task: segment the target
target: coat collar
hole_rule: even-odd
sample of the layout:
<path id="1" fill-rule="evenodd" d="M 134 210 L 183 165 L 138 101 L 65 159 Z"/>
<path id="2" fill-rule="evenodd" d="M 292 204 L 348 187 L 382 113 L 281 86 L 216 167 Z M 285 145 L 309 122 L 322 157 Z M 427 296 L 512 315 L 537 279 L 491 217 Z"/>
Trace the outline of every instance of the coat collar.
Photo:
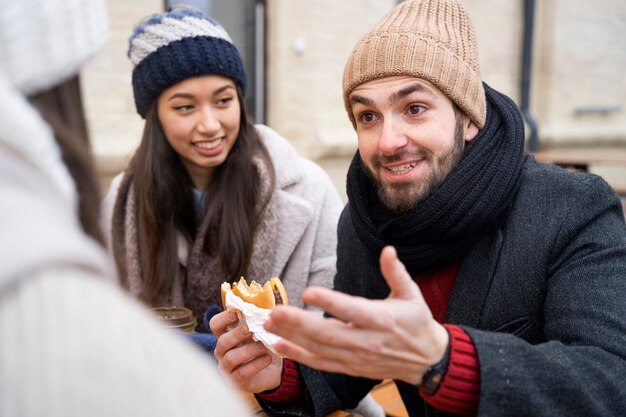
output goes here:
<path id="1" fill-rule="evenodd" d="M 303 172 L 299 165 L 299 156 L 294 147 L 290 144 L 288 140 L 284 138 L 268 126 L 258 124 L 254 126 L 268 151 L 274 164 L 276 180 L 276 188 L 282 190 L 302 180 Z"/>
<path id="2" fill-rule="evenodd" d="M 255 126 L 272 159 L 276 178 L 276 187 L 274 196 L 276 200 L 277 214 L 277 232 L 278 240 L 274 254 L 274 265 L 282 270 L 274 272 L 279 275 L 285 267 L 295 249 L 313 218 L 315 213 L 311 203 L 301 195 L 295 192 L 294 185 L 302 182 L 304 177 L 300 156 L 289 142 L 272 129 L 267 126 L 259 124 Z"/>
<path id="3" fill-rule="evenodd" d="M 260 124 L 255 126 L 272 159 L 276 177 L 276 189 L 272 197 L 275 201 L 277 212 L 277 233 L 278 241 L 275 248 L 273 264 L 281 271 L 274 271 L 275 274 L 281 274 L 295 249 L 315 215 L 314 209 L 309 201 L 293 191 L 290 187 L 301 182 L 304 176 L 300 163 L 300 158 L 293 146 L 284 138 L 272 129 Z M 183 266 L 187 265 L 189 253 L 189 245 L 185 238 L 179 232 L 178 241 L 178 255 L 179 261 Z"/>
<path id="4" fill-rule="evenodd" d="M 503 240 L 502 231 L 498 230 L 482 239 L 464 258 L 455 283 L 448 306 L 445 322 L 449 323 L 466 325 L 472 327 L 479 327 L 482 313 L 495 271 L 497 264 Z"/>

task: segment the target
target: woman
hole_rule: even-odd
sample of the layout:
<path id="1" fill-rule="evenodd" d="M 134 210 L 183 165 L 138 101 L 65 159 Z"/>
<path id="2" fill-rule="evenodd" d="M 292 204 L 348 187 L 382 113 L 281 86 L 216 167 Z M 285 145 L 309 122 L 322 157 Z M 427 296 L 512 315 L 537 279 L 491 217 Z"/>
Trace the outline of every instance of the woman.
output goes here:
<path id="1" fill-rule="evenodd" d="M 246 79 L 241 57 L 226 31 L 214 20 L 193 9 L 183 7 L 164 13 L 152 15 L 137 27 L 130 39 L 128 55 L 135 66 L 132 79 L 136 109 L 146 121 L 141 144 L 124 173 L 115 179 L 105 200 L 104 224 L 110 226 L 110 238 L 122 285 L 150 306 L 176 305 L 190 307 L 200 324 L 198 331 L 208 331 L 207 317 L 221 301 L 220 285 L 225 281 L 233 282 L 242 277 L 262 283 L 275 276 L 282 278 L 292 305 L 303 306 L 300 295 L 304 288 L 311 285 L 332 286 L 335 271 L 336 229 L 342 203 L 328 175 L 316 164 L 299 156 L 289 142 L 266 126 L 252 124 L 246 112 L 243 97 Z M 382 410 L 369 396 L 358 409 L 365 416 L 383 415 Z M 211 352 L 216 340 L 215 335 L 200 333 L 190 337 Z"/>
<path id="2" fill-rule="evenodd" d="M 261 283 L 277 275 L 283 280 L 291 303 L 302 306 L 299 294 L 308 285 L 331 286 L 335 270 L 336 226 L 342 203 L 329 177 L 319 166 L 299 156 L 289 143 L 268 127 L 251 123 L 244 106 L 246 79 L 241 58 L 226 32 L 217 22 L 194 9 L 183 7 L 165 13 L 153 15 L 137 26 L 129 41 L 129 56 L 134 65 L 133 88 L 137 111 L 146 121 L 141 142 L 127 169 L 114 180 L 104 203 L 103 219 L 118 268 L 121 284 L 150 306 L 178 305 L 190 308 L 201 323 L 207 307 L 221 303 L 220 286 L 223 281 L 233 282 L 242 276 Z"/>
<path id="3" fill-rule="evenodd" d="M 214 416 L 246 415 L 242 400 L 226 387 L 212 362 L 167 330 L 161 328 L 151 314 L 119 288 L 106 282 L 113 270 L 101 244 L 98 224 L 99 200 L 81 104 L 78 74 L 83 65 L 105 44 L 108 32 L 105 1 L 101 0 L 23 0 L 18 2 L 1 0 L 0 6 L 0 223 L 0 415 L 29 417 L 118 416 L 164 417 L 173 415 Z"/>

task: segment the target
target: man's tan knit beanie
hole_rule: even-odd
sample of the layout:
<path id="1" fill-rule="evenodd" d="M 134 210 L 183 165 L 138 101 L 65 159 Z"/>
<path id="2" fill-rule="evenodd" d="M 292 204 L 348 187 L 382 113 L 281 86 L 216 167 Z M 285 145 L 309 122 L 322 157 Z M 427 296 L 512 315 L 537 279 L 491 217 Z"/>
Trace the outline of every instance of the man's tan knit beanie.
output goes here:
<path id="1" fill-rule="evenodd" d="M 486 117 L 486 107 L 485 94 L 481 81 L 477 48 L 474 30 L 466 11 L 456 0 L 408 0 L 401 3 L 388 13 L 373 30 L 366 34 L 357 44 L 348 58 L 343 77 L 343 88 L 344 104 L 353 125 L 356 123 L 350 108 L 349 96 L 355 87 L 372 80 L 391 76 L 406 75 L 424 79 L 432 83 L 458 105 L 479 128 L 483 128 Z"/>

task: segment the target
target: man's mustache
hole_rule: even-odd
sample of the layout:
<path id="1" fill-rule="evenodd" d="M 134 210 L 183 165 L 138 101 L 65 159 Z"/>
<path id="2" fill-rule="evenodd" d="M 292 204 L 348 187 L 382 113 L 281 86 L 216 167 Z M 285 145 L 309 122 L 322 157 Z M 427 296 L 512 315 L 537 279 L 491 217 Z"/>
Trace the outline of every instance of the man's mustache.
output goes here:
<path id="1" fill-rule="evenodd" d="M 378 154 L 373 156 L 372 161 L 373 166 L 379 166 L 391 164 L 402 161 L 410 159 L 423 159 L 428 161 L 431 159 L 431 155 L 428 151 L 421 149 L 413 151 L 403 151 L 390 155 Z"/>

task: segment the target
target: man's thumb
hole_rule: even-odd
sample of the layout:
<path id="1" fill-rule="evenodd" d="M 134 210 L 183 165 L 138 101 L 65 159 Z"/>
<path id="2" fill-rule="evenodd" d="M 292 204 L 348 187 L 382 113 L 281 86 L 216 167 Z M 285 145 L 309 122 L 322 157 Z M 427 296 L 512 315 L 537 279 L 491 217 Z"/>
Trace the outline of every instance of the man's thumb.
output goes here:
<path id="1" fill-rule="evenodd" d="M 392 291 L 389 297 L 405 299 L 418 297 L 422 298 L 421 292 L 407 271 L 404 265 L 399 259 L 396 251 L 393 246 L 385 246 L 381 252 L 380 259 L 380 263 L 381 273 Z"/>

